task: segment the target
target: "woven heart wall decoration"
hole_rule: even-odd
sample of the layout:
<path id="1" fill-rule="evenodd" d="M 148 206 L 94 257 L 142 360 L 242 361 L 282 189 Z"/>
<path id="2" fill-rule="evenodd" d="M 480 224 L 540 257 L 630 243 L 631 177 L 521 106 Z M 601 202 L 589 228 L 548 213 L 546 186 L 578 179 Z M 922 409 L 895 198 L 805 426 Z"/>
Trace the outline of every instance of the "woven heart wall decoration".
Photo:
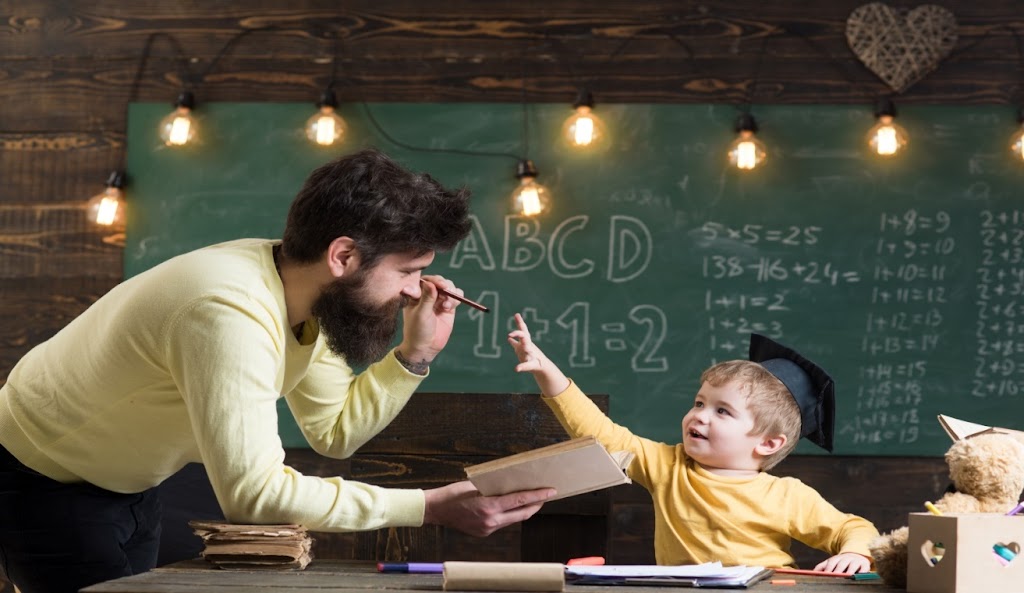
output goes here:
<path id="1" fill-rule="evenodd" d="M 938 67 L 941 61 L 951 52 L 957 41 L 957 22 L 953 13 L 944 8 L 934 5 L 921 5 L 903 14 L 883 3 L 870 3 L 861 6 L 852 11 L 846 22 L 846 37 L 851 50 L 869 69 L 878 76 L 895 92 L 901 93 Z"/>

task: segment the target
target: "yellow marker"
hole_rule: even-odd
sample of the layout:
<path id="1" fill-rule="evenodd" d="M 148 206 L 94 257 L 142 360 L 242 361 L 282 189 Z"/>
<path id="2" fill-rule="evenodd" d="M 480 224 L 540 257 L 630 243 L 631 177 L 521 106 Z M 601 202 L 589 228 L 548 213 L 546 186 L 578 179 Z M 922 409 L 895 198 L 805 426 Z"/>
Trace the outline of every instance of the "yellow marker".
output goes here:
<path id="1" fill-rule="evenodd" d="M 937 516 L 942 516 L 942 512 L 930 501 L 926 501 L 924 504 L 925 508 L 933 514 Z"/>

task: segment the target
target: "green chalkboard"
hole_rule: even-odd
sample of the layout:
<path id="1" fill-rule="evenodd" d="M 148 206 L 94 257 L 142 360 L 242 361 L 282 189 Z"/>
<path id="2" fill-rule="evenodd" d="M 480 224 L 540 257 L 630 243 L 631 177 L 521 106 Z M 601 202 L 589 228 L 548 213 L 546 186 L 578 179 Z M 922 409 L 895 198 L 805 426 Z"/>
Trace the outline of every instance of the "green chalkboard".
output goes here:
<path id="1" fill-rule="evenodd" d="M 900 117 L 912 140 L 907 154 L 886 162 L 866 153 L 865 132 L 874 122 L 869 108 L 856 106 L 768 106 L 755 109 L 770 156 L 764 167 L 748 173 L 730 170 L 723 156 L 732 136 L 735 108 L 717 105 L 600 105 L 615 143 L 602 154 L 581 157 L 558 145 L 555 137 L 569 106 L 549 104 L 528 106 L 529 154 L 555 199 L 551 212 L 535 220 L 509 215 L 515 159 L 412 151 L 393 146 L 370 125 L 362 105 L 344 106 L 340 111 L 350 124 L 350 142 L 329 152 L 312 147 L 300 132 L 313 107 L 305 104 L 206 104 L 199 109 L 202 144 L 186 150 L 163 148 L 154 130 L 167 105 L 132 104 L 128 139 L 129 213 L 124 273 L 134 275 L 174 255 L 208 244 L 245 236 L 278 237 L 291 199 L 310 170 L 339 153 L 376 145 L 416 170 L 429 171 L 445 183 L 472 187 L 475 230 L 455 251 L 438 257 L 434 268 L 494 310 L 487 315 L 462 306 L 453 340 L 422 388 L 429 391 L 534 392 L 531 378 L 513 374 L 514 358 L 504 340 L 514 311 L 525 313 L 538 342 L 587 391 L 609 393 L 612 418 L 651 438 L 675 443 L 702 370 L 714 361 L 745 357 L 748 332 L 760 331 L 800 349 L 831 371 L 838 385 L 837 454 L 940 455 L 950 444 L 934 418 L 942 412 L 976 422 L 1020 426 L 1024 401 L 1024 164 L 1011 158 L 1007 141 L 1016 124 L 1009 108 L 906 107 Z M 522 153 L 523 110 L 518 104 L 373 104 L 368 107 L 387 132 L 404 143 L 426 147 Z M 289 447 L 303 445 L 295 426 L 284 421 L 282 432 Z M 805 443 L 799 452 L 819 452 Z"/>

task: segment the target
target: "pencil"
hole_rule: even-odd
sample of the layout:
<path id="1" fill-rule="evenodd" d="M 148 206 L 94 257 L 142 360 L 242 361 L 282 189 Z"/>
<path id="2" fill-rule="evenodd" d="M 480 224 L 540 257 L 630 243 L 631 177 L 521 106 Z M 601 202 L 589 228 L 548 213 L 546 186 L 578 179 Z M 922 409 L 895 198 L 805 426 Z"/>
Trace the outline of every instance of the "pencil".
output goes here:
<path id="1" fill-rule="evenodd" d="M 489 308 L 481 304 L 469 299 L 451 292 L 435 285 L 435 287 L 439 293 L 484 312 L 490 312 Z M 420 279 L 425 283 L 428 281 Z"/>
<path id="2" fill-rule="evenodd" d="M 806 569 L 798 569 L 782 567 L 773 569 L 776 573 L 783 574 L 804 575 L 843 578 L 849 578 L 852 573 L 831 572 Z"/>

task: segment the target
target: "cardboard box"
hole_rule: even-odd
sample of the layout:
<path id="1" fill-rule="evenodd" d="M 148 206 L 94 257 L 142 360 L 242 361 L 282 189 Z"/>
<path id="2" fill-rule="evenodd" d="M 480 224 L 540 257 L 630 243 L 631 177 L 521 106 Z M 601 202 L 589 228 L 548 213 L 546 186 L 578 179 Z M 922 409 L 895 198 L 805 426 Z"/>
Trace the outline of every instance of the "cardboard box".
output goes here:
<path id="1" fill-rule="evenodd" d="M 930 513 L 911 513 L 909 517 L 908 566 L 907 591 L 913 593 L 1018 593 L 1024 590 L 1024 525 L 1024 516 L 1007 516 L 999 514 L 970 514 L 937 516 Z M 993 549 L 994 544 L 1004 545 L 1017 553 L 1017 557 L 1006 565 L 999 561 Z M 936 564 L 929 558 L 941 556 Z M 934 544 L 942 544 L 942 550 L 935 549 Z"/>

